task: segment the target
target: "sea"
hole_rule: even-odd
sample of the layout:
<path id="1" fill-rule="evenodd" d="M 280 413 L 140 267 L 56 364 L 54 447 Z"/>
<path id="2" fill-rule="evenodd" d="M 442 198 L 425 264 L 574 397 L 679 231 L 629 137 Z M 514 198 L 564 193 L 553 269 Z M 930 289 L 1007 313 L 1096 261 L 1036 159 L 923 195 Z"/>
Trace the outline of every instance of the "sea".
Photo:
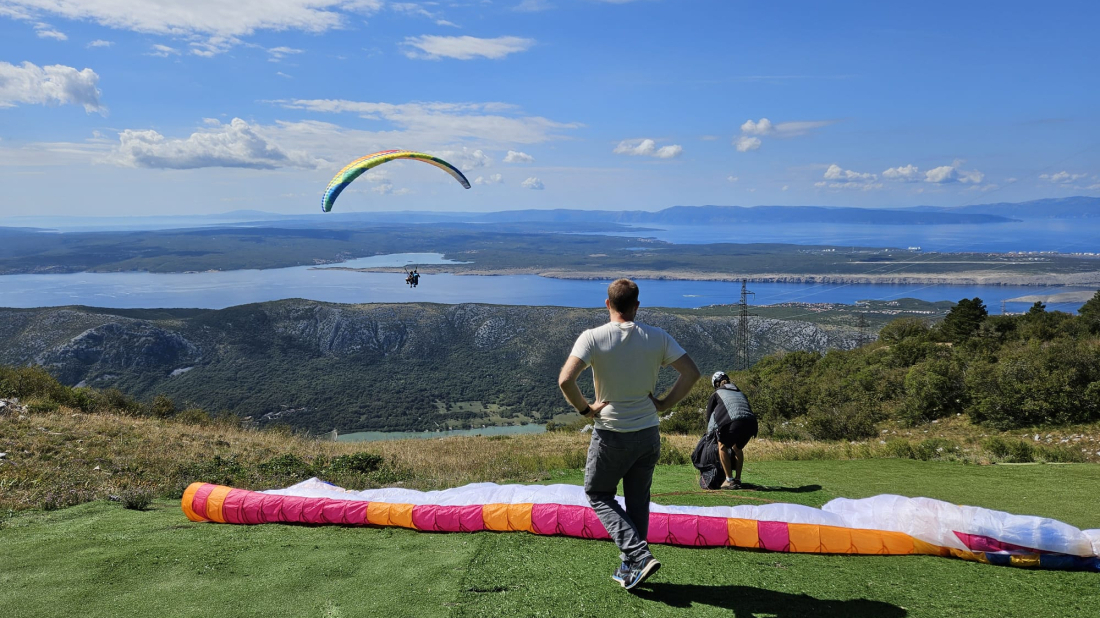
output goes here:
<path id="1" fill-rule="evenodd" d="M 337 265 L 167 274 L 140 272 L 0 275 L 0 307 L 26 308 L 78 305 L 108 308 L 195 308 L 218 309 L 245 304 L 296 298 L 338 303 L 395 303 L 399 302 L 476 303 L 539 306 L 601 307 L 609 280 L 579 280 L 546 278 L 534 275 L 503 275 L 497 276 L 425 274 L 416 289 L 404 284 L 404 273 L 365 273 L 346 269 L 453 263 L 438 254 L 406 253 L 356 259 Z M 1003 301 L 1030 294 L 1050 294 L 1075 291 L 1088 292 L 1089 288 L 1013 286 L 750 283 L 754 306 L 787 303 L 831 303 L 852 304 L 862 300 L 894 300 L 906 298 L 934 301 L 980 297 L 994 313 Z M 642 306 L 691 308 L 738 303 L 740 295 L 740 282 L 668 280 L 639 280 Z M 1050 310 L 1075 312 L 1082 302 L 1048 304 Z M 1008 311 L 1025 310 L 1031 303 L 1007 303 Z"/>

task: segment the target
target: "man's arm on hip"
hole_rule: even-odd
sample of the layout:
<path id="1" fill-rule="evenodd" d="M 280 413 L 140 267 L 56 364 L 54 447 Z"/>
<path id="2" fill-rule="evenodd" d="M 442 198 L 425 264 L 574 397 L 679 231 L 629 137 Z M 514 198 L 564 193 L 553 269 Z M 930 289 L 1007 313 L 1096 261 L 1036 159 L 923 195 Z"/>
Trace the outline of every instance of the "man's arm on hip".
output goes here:
<path id="1" fill-rule="evenodd" d="M 581 391 L 576 381 L 580 375 L 586 368 L 586 364 L 581 358 L 570 355 L 564 364 L 559 375 L 559 387 L 568 403 L 581 414 L 591 406 Z M 604 406 L 592 406 L 595 411 Z"/>
<path id="2" fill-rule="evenodd" d="M 669 365 L 678 372 L 679 376 L 670 392 L 662 399 L 653 398 L 654 404 L 660 412 L 668 410 L 685 397 L 690 391 L 701 375 L 699 369 L 691 357 L 686 352 Z"/>

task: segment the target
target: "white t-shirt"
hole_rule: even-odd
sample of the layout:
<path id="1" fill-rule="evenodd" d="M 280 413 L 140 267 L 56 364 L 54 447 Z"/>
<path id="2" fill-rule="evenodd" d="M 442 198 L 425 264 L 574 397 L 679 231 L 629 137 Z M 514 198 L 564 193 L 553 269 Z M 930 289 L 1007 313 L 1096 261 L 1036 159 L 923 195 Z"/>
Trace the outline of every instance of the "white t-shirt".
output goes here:
<path id="1" fill-rule="evenodd" d="M 631 432 L 659 425 L 659 418 L 656 409 L 649 397 L 655 387 L 660 368 L 679 359 L 686 352 L 669 334 L 657 327 L 631 322 L 610 322 L 602 326 L 584 331 L 578 338 L 570 354 L 580 359 L 588 366 L 593 366 L 596 401 L 610 403 L 597 414 L 595 428 L 619 432 Z"/>

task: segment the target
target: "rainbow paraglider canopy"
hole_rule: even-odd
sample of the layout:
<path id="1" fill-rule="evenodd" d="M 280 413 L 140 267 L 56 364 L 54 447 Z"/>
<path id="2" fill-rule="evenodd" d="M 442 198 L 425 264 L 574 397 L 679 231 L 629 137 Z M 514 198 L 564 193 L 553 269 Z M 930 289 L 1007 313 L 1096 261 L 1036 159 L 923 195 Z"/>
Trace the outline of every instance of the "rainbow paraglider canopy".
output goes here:
<path id="1" fill-rule="evenodd" d="M 931 499 L 883 495 L 862 499 L 833 499 L 820 509 L 794 504 L 741 505 L 713 507 L 652 505 L 648 542 L 685 546 L 750 548 L 777 552 L 891 555 L 934 555 L 1016 567 L 1100 571 L 1100 530 L 1081 530 L 1057 520 L 957 505 Z M 610 538 L 589 504 L 582 487 L 571 485 L 498 485 L 486 482 L 441 491 L 423 492 L 399 488 L 349 491 L 314 478 L 284 489 L 257 492 L 204 483 L 192 483 L 183 495 L 182 509 L 190 520 L 238 524 L 289 523 L 365 526 L 394 526 L 436 532 L 522 531 L 542 535 L 559 535 L 591 539 Z"/>
<path id="2" fill-rule="evenodd" d="M 408 159 L 421 161 L 435 166 L 445 171 L 458 181 L 466 189 L 470 189 L 471 185 L 461 171 L 441 158 L 426 153 L 404 150 L 388 150 L 371 154 L 357 159 L 346 166 L 335 175 L 328 185 L 323 197 L 322 208 L 324 212 L 330 212 L 338 196 L 348 185 L 365 172 L 381 164 L 398 159 Z"/>

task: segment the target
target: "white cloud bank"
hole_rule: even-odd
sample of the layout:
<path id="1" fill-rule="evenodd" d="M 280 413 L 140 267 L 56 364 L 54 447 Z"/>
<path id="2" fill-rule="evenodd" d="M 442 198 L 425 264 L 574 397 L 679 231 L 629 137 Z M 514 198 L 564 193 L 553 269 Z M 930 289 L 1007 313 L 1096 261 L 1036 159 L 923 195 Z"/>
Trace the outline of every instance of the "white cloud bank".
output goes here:
<path id="1" fill-rule="evenodd" d="M 211 0 L 147 0 L 0 0 L 0 14 L 19 15 L 26 19 L 52 15 L 75 21 L 89 21 L 114 29 L 184 38 L 192 41 L 192 53 L 199 55 L 214 55 L 240 43 L 239 37 L 247 36 L 259 31 L 295 30 L 316 33 L 342 27 L 353 17 L 373 14 L 383 6 L 382 0 Z"/>
<path id="2" fill-rule="evenodd" d="M 521 183 L 521 186 L 526 189 L 537 190 L 544 190 L 545 188 L 544 184 L 539 178 L 535 177 L 529 177 Z"/>
<path id="3" fill-rule="evenodd" d="M 746 120 L 740 127 L 741 135 L 734 138 L 733 144 L 739 152 L 747 152 L 759 149 L 763 143 L 760 137 L 767 136 L 781 138 L 789 138 L 804 135 L 816 129 L 827 126 L 836 122 L 831 120 L 817 121 L 792 121 L 780 123 L 774 123 L 765 117 L 755 121 L 751 119 Z"/>
<path id="4" fill-rule="evenodd" d="M 51 65 L 40 67 L 28 61 L 19 66 L 0 61 L 0 108 L 11 107 L 21 103 L 48 105 L 75 104 L 82 105 L 87 113 L 96 112 L 105 115 L 106 109 L 100 102 L 100 92 L 97 87 L 99 75 L 89 68 L 81 70 L 62 65 Z"/>
<path id="5" fill-rule="evenodd" d="M 473 184 L 478 185 L 483 185 L 502 184 L 504 183 L 502 175 L 498 173 L 486 176 L 479 176 L 473 180 Z"/>
<path id="6" fill-rule="evenodd" d="M 580 123 L 561 123 L 537 116 L 523 116 L 515 106 L 503 103 L 471 103 L 419 102 L 398 104 L 341 100 L 294 100 L 273 101 L 284 108 L 326 113 L 354 113 L 365 119 L 386 121 L 401 129 L 402 134 L 393 136 L 404 139 L 404 143 L 440 146 L 466 140 L 470 140 L 486 147 L 507 147 L 519 144 L 531 144 L 564 138 L 561 131 L 582 127 Z"/>
<path id="7" fill-rule="evenodd" d="M 503 160 L 504 163 L 531 163 L 534 161 L 534 157 L 528 154 L 519 151 L 509 150 Z"/>
<path id="8" fill-rule="evenodd" d="M 877 174 L 859 172 L 844 169 L 836 164 L 830 164 L 823 175 L 824 180 L 817 182 L 814 186 L 819 188 L 840 189 L 856 189 L 866 191 L 882 188 L 882 183 L 876 182 L 878 178 Z"/>
<path id="9" fill-rule="evenodd" d="M 426 35 L 415 37 L 407 37 L 403 44 L 407 48 L 405 54 L 410 58 L 436 60 L 443 58 L 449 58 L 461 60 L 469 60 L 478 58 L 499 59 L 511 54 L 526 51 L 536 43 L 533 39 L 510 36 L 504 36 L 490 39 L 467 36 L 445 36 Z"/>
<path id="10" fill-rule="evenodd" d="M 1075 182 L 1080 179 L 1085 178 L 1089 175 L 1085 174 L 1070 173 L 1066 171 L 1062 171 L 1054 174 L 1045 174 L 1039 175 L 1040 179 L 1046 180 L 1055 184 L 1066 184 Z"/>
<path id="11" fill-rule="evenodd" d="M 313 169 L 323 162 L 300 151 L 286 150 L 264 134 L 263 130 L 235 117 L 228 125 L 215 120 L 207 120 L 207 127 L 182 139 L 170 139 L 153 130 L 126 130 L 119 134 L 120 144 L 111 158 L 118 164 L 133 167 L 171 169 L 191 169 L 213 167 L 268 169 L 287 167 Z"/>
<path id="12" fill-rule="evenodd" d="M 657 149 L 655 140 L 646 138 L 621 141 L 613 150 L 614 153 L 632 156 L 649 156 L 661 159 L 670 159 L 679 156 L 683 150 L 682 146 L 676 144 L 663 146 Z"/>

